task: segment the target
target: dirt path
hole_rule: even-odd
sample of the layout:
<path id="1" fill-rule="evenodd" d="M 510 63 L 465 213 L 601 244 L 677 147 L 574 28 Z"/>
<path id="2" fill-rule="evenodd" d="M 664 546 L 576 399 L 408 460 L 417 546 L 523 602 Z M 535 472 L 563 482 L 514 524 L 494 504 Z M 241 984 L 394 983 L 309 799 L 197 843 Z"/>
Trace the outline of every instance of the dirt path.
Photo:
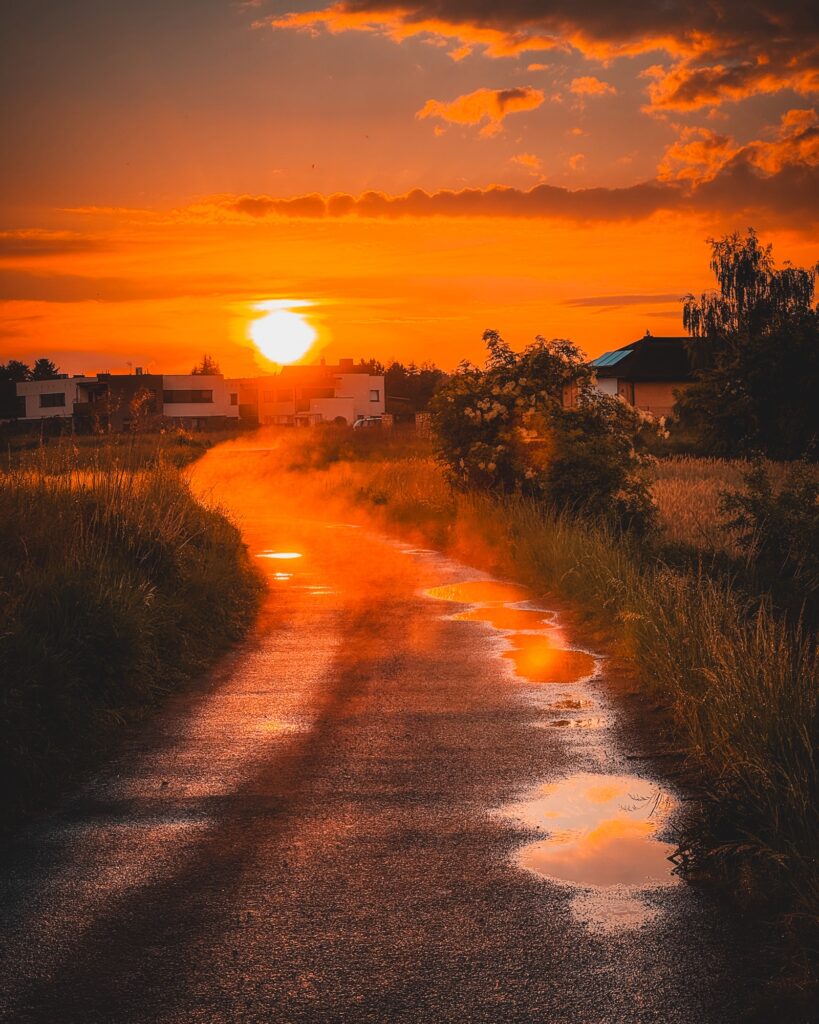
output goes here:
<path id="1" fill-rule="evenodd" d="M 481 573 L 328 519 L 281 490 L 260 453 L 224 446 L 210 453 L 195 473 L 240 516 L 249 545 L 271 576 L 271 594 L 256 634 L 230 656 L 203 688 L 180 696 L 133 738 L 121 757 L 19 841 L 3 874 L 2 1019 L 45 1022 L 519 1022 L 595 1024 L 740 1021 L 753 988 L 739 930 L 704 895 L 672 878 L 665 854 L 675 795 L 633 772 L 614 746 L 603 665 L 587 652 L 560 653 L 562 640 L 551 616 L 521 593 L 491 591 Z M 457 589 L 474 580 L 485 589 Z"/>

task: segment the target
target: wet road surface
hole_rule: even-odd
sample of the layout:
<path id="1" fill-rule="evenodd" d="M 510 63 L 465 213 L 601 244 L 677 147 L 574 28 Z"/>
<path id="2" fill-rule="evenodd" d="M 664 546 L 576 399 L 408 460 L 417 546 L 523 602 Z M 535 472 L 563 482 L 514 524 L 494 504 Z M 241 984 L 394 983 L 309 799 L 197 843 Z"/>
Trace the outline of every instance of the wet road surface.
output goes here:
<path id="1" fill-rule="evenodd" d="M 212 451 L 195 470 L 197 485 L 233 509 L 271 584 L 257 630 L 200 685 L 175 698 L 129 740 L 122 754 L 19 840 L 4 863 L 0 963 L 2 1020 L 41 1022 L 547 1022 L 553 1024 L 743 1021 L 754 969 L 740 929 L 707 895 L 678 880 L 667 857 L 679 795 L 648 774 L 635 777 L 611 727 L 619 711 L 606 696 L 605 661 L 568 643 L 553 612 L 518 587 L 339 520 L 276 479 L 264 452 L 223 446 Z"/>

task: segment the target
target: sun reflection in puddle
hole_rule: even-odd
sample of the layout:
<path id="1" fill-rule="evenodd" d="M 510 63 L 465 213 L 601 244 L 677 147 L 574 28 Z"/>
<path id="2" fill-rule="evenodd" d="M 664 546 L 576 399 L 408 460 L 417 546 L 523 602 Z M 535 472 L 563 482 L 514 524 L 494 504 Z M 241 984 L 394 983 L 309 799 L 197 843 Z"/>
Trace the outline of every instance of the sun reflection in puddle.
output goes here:
<path id="1" fill-rule="evenodd" d="M 262 558 L 282 560 L 290 560 L 302 558 L 303 556 L 300 552 L 286 551 L 264 551 L 257 554 L 257 557 Z"/>
<path id="2" fill-rule="evenodd" d="M 607 929 L 641 926 L 656 915 L 641 897 L 647 891 L 677 884 L 670 858 L 676 847 L 657 838 L 675 804 L 670 795 L 655 784 L 632 776 L 612 776 L 584 773 L 538 787 L 531 798 L 502 809 L 504 815 L 550 833 L 546 839 L 527 844 L 517 854 L 518 865 L 551 880 L 586 890 L 577 899 L 577 915 L 591 926 Z"/>
<path id="3" fill-rule="evenodd" d="M 593 656 L 585 652 L 557 647 L 548 635 L 520 633 L 510 637 L 512 650 L 505 652 L 503 656 L 513 662 L 517 674 L 530 682 L 539 683 L 574 683 L 593 674 L 595 670 L 596 661 Z"/>
<path id="4" fill-rule="evenodd" d="M 533 596 L 528 589 L 518 584 L 493 580 L 477 580 L 437 587 L 426 591 L 427 596 L 455 603 L 469 604 L 469 608 L 454 615 L 455 620 L 483 622 L 504 633 L 511 649 L 503 653 L 504 658 L 513 662 L 517 675 L 531 683 L 576 683 L 593 676 L 598 661 L 591 654 L 568 648 L 562 633 L 553 623 L 554 613 L 531 606 Z"/>
<path id="5" fill-rule="evenodd" d="M 532 598 L 530 592 L 521 585 L 494 580 L 477 580 L 440 586 L 426 590 L 426 595 L 440 600 L 468 604 L 499 604 L 528 601 Z"/>

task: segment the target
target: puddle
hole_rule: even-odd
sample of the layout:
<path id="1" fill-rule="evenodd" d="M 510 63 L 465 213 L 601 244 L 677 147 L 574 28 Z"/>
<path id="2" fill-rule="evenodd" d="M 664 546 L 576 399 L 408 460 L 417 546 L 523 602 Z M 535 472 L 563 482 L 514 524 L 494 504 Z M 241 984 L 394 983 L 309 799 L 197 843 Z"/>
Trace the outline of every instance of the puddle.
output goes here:
<path id="1" fill-rule="evenodd" d="M 498 630 L 509 631 L 535 630 L 545 628 L 549 623 L 550 613 L 540 610 L 522 609 L 512 605 L 501 604 L 495 605 L 475 607 L 456 614 L 453 618 L 460 621 L 475 621 L 488 623 Z"/>
<path id="2" fill-rule="evenodd" d="M 545 707 L 561 710 L 578 710 L 590 708 L 594 706 L 594 702 L 586 699 L 568 698 L 547 703 Z"/>
<path id="3" fill-rule="evenodd" d="M 273 574 L 273 579 L 280 581 L 284 581 L 289 580 L 293 578 L 293 574 L 291 573 L 277 572 Z"/>
<path id="4" fill-rule="evenodd" d="M 552 623 L 554 614 L 544 609 L 518 607 L 532 601 L 532 594 L 528 589 L 517 584 L 493 580 L 478 580 L 436 587 L 426 591 L 428 597 L 473 606 L 452 616 L 455 620 L 484 622 L 505 633 L 512 650 L 505 651 L 502 657 L 513 662 L 518 676 L 532 683 L 576 683 L 594 675 L 597 661 L 592 655 L 566 647 L 563 635 Z"/>
<path id="5" fill-rule="evenodd" d="M 427 596 L 446 601 L 468 604 L 501 604 L 528 601 L 532 596 L 528 590 L 521 585 L 493 580 L 480 580 L 451 584 L 432 588 L 426 591 Z"/>
<path id="6" fill-rule="evenodd" d="M 514 662 L 517 674 L 532 683 L 575 683 L 594 674 L 597 660 L 591 655 L 584 652 L 557 647 L 547 634 L 536 634 L 518 633 L 508 638 L 513 647 L 502 656 Z"/>
<path id="7" fill-rule="evenodd" d="M 270 551 L 264 551 L 257 554 L 257 557 L 264 558 L 282 560 L 291 560 L 303 557 L 301 553 L 297 552 L 283 551 L 276 552 Z"/>
<path id="8" fill-rule="evenodd" d="M 600 717 L 590 718 L 559 719 L 537 724 L 543 727 L 556 728 L 583 729 L 595 729 L 602 728 L 606 723 L 604 718 Z"/>
<path id="9" fill-rule="evenodd" d="M 656 915 L 639 896 L 647 891 L 678 884 L 669 859 L 676 847 L 657 838 L 675 804 L 669 794 L 654 783 L 634 777 L 584 773 L 538 787 L 531 798 L 502 809 L 505 815 L 548 833 L 548 838 L 525 845 L 516 856 L 518 865 L 550 880 L 589 890 L 578 897 L 578 916 L 601 928 L 638 927 Z"/>

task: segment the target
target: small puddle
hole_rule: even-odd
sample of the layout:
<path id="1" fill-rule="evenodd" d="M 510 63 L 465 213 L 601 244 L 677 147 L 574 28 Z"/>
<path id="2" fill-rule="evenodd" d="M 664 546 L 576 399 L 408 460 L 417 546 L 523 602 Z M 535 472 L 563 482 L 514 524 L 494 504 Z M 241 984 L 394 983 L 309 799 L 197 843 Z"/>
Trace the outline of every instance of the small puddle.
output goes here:
<path id="1" fill-rule="evenodd" d="M 585 652 L 557 647 L 548 635 L 520 633 L 512 635 L 509 639 L 513 649 L 502 655 L 514 663 L 517 674 L 531 683 L 575 683 L 594 674 L 597 659 Z"/>
<path id="2" fill-rule="evenodd" d="M 548 838 L 524 845 L 516 857 L 519 866 L 553 881 L 582 889 L 574 908 L 578 917 L 593 927 L 609 930 L 638 927 L 656 916 L 656 911 L 645 903 L 643 896 L 653 890 L 672 886 L 678 883 L 670 858 L 676 847 L 657 838 L 675 804 L 670 795 L 656 784 L 633 776 L 615 776 L 584 773 L 538 787 L 531 798 L 504 808 L 502 813 L 532 828 L 548 831 Z"/>
<path id="3" fill-rule="evenodd" d="M 520 606 L 524 604 L 531 605 L 533 596 L 527 588 L 517 584 L 493 580 L 478 580 L 441 586 L 425 591 L 428 597 L 472 606 L 452 616 L 455 620 L 483 622 L 504 633 L 511 648 L 502 657 L 513 662 L 517 675 L 531 683 L 577 683 L 593 675 L 597 662 L 593 655 L 566 647 L 562 634 L 553 624 L 554 614 L 544 609 Z"/>
<path id="4" fill-rule="evenodd" d="M 442 600 L 458 603 L 471 604 L 500 604 L 529 601 L 532 594 L 524 587 L 517 584 L 493 580 L 478 580 L 439 586 L 426 591 L 428 596 Z"/>
<path id="5" fill-rule="evenodd" d="M 506 604 L 478 606 L 456 614 L 453 618 L 460 621 L 475 621 L 487 623 L 499 630 L 506 631 L 520 631 L 546 628 L 549 621 L 547 611 L 526 609 Z"/>
<path id="6" fill-rule="evenodd" d="M 257 557 L 262 558 L 282 560 L 291 560 L 303 557 L 300 552 L 284 551 L 264 551 L 257 554 Z"/>
<path id="7" fill-rule="evenodd" d="M 593 718 L 559 719 L 541 723 L 544 727 L 557 728 L 582 729 L 595 729 L 602 728 L 606 723 L 604 718 L 600 717 Z"/>

